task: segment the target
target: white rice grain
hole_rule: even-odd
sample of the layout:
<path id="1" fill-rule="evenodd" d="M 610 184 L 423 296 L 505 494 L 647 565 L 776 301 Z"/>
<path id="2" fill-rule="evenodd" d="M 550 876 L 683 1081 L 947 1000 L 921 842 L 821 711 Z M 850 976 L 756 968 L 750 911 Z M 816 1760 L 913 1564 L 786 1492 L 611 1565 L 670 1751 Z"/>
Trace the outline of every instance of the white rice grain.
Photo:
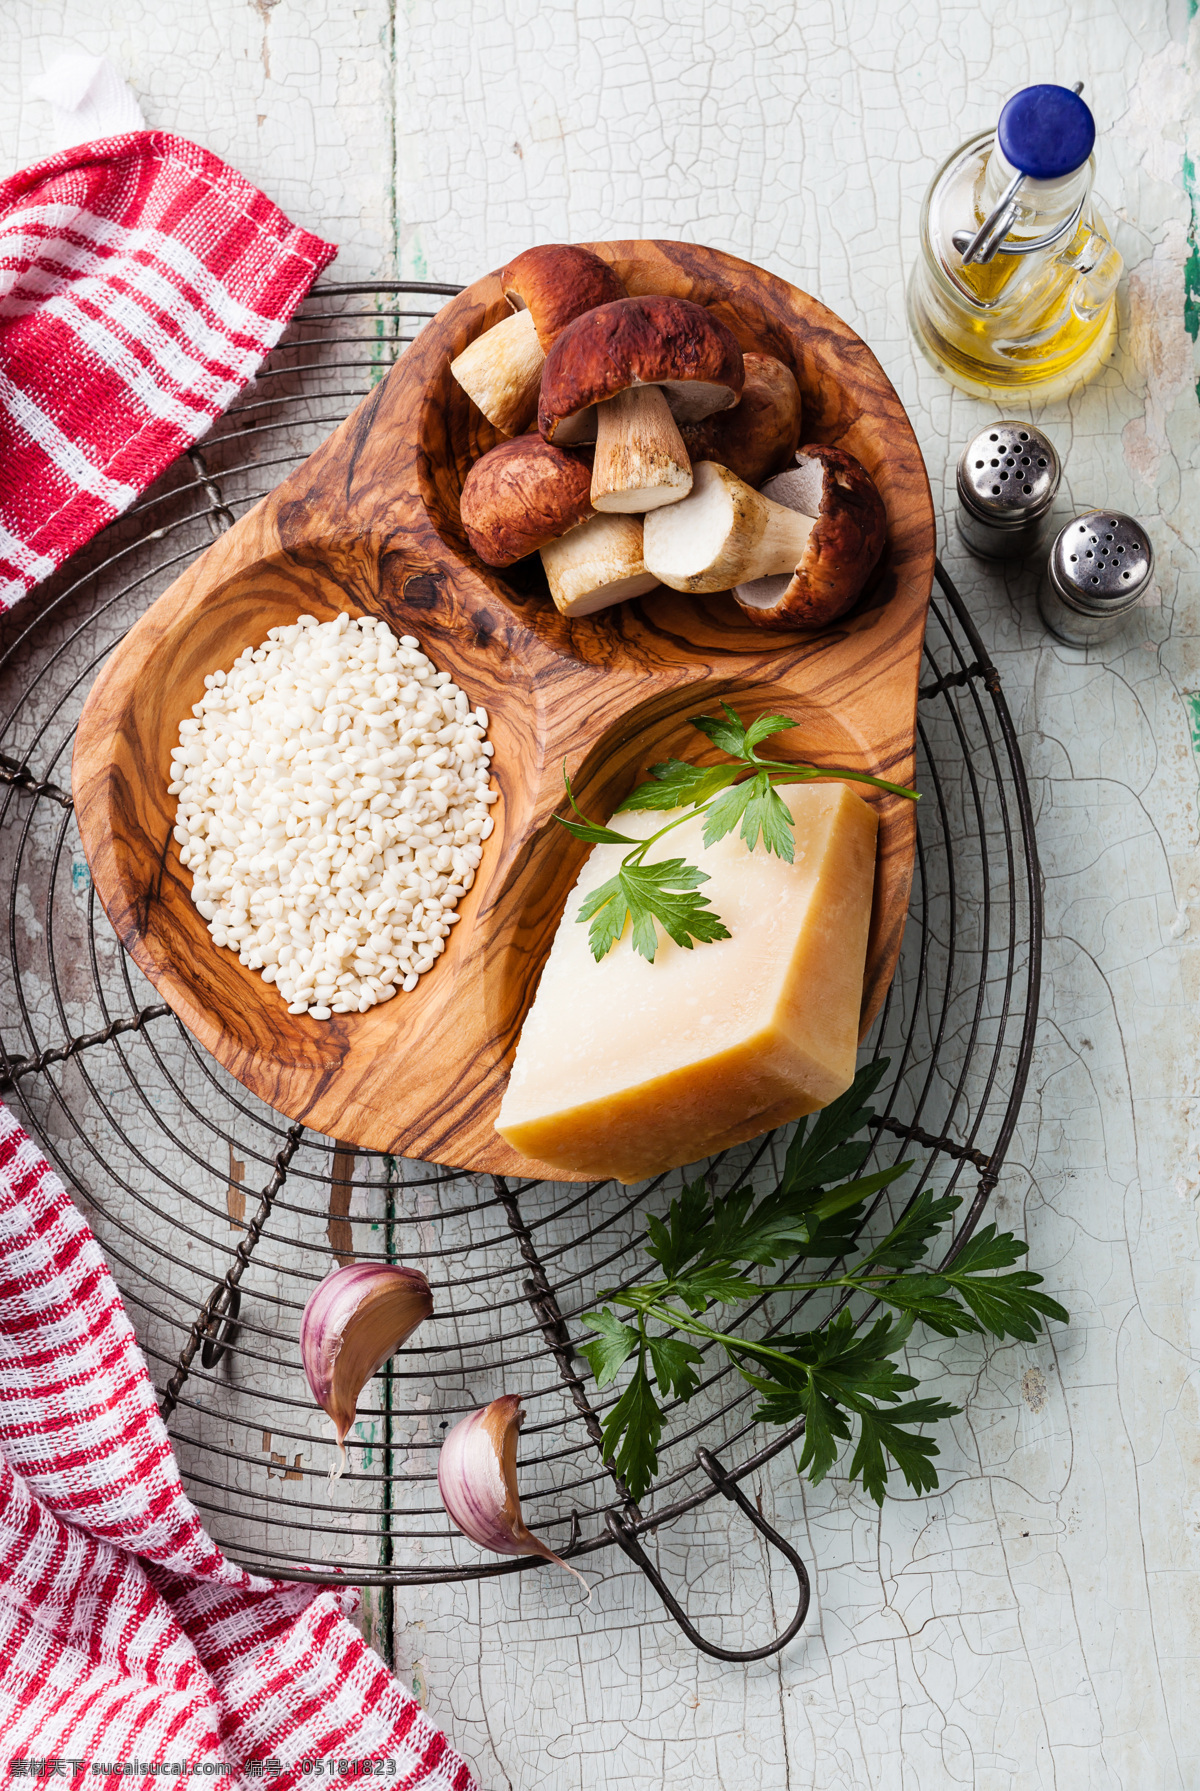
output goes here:
<path id="1" fill-rule="evenodd" d="M 175 836 L 192 877 L 192 898 L 216 944 L 227 947 L 277 989 L 289 1012 L 324 1020 L 336 1012 L 363 1012 L 401 990 L 410 993 L 444 950 L 458 902 L 471 887 L 493 824 L 488 809 L 499 795 L 489 787 L 493 745 L 485 740 L 488 716 L 426 658 L 414 636 L 397 637 L 382 620 L 344 615 L 324 624 L 309 616 L 271 630 L 262 646 L 246 649 L 229 669 L 205 677 L 206 693 L 181 725 L 168 791 L 177 798 Z"/>

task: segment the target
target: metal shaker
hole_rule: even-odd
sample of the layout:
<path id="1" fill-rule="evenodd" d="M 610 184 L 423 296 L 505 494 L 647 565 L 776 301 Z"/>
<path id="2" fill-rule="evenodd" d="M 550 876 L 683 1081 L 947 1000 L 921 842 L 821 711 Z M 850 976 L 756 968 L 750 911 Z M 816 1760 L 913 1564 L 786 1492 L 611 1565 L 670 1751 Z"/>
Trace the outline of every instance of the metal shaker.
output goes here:
<path id="1" fill-rule="evenodd" d="M 988 426 L 964 450 L 957 465 L 957 530 L 966 548 L 980 559 L 1001 560 L 1029 557 L 1037 552 L 1044 539 L 1050 511 L 1060 483 L 1062 466 L 1048 437 L 1031 424 L 1002 419 Z"/>
<path id="2" fill-rule="evenodd" d="M 1144 529 L 1134 519 L 1114 510 L 1097 510 L 1076 518 L 1061 530 L 1051 548 L 1046 574 L 1038 594 L 1038 606 L 1045 626 L 1066 644 L 1083 648 L 1107 640 L 1120 630 L 1148 587 L 1153 573 L 1153 550 Z"/>

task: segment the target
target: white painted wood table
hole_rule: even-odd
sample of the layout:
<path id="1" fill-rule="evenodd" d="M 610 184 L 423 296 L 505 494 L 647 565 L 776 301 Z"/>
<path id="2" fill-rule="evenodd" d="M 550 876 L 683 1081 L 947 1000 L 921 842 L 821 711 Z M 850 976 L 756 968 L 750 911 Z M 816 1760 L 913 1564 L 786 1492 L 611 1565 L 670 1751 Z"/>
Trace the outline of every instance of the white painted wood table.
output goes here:
<path id="1" fill-rule="evenodd" d="M 909 1 L 731 5 L 730 0 L 507 1 L 492 8 L 464 0 L 166 0 L 8 0 L 0 17 L 0 159 L 8 172 L 50 147 L 49 110 L 25 84 L 72 44 L 115 59 L 152 124 L 195 138 L 235 164 L 300 222 L 343 245 L 332 277 L 468 280 L 534 240 L 674 235 L 737 252 L 815 292 L 871 343 L 914 417 L 943 521 L 941 547 L 1000 667 L 1030 772 L 1046 881 L 1044 1014 L 1023 1119 L 994 1203 L 1074 1317 L 1040 1345 L 987 1348 L 969 1340 L 925 1352 L 933 1385 L 966 1406 L 943 1436 L 941 1494 L 875 1508 L 833 1479 L 814 1492 L 781 1457 L 758 1480 L 763 1509 L 817 1564 L 813 1614 L 783 1657 L 743 1670 L 697 1656 L 625 1562 L 605 1562 L 591 1610 L 580 1612 L 549 1573 L 401 1595 L 396 1661 L 492 1791 L 741 1787 L 822 1791 L 1193 1791 L 1200 1783 L 1200 1427 L 1197 1422 L 1198 1091 L 1200 634 L 1196 618 L 1200 422 L 1195 345 L 1200 312 L 1196 0 Z M 1033 413 L 1066 458 L 1064 505 L 1112 503 L 1145 519 L 1158 555 L 1156 589 L 1121 640 L 1086 655 L 1055 646 L 1038 626 L 1031 572 L 987 572 L 964 556 L 949 528 L 956 451 L 988 414 L 929 371 L 906 337 L 902 291 L 925 183 L 949 148 L 993 120 L 1008 90 L 1036 79 L 1081 79 L 1101 126 L 1099 188 L 1115 211 L 1126 266 L 1117 356 L 1085 392 Z M 673 1545 L 672 1571 L 699 1608 L 735 1621 L 755 1596 L 754 1549 L 731 1576 L 726 1512 L 710 1505 Z"/>

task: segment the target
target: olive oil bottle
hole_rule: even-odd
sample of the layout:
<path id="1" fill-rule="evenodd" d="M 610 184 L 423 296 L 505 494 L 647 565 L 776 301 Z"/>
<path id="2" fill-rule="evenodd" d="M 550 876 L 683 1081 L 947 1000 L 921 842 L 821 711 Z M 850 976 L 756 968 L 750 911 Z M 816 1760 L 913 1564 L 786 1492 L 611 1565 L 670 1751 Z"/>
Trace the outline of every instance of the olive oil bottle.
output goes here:
<path id="1" fill-rule="evenodd" d="M 921 209 L 920 252 L 908 286 L 909 326 L 926 357 L 951 382 L 976 396 L 1002 400 L 1019 394 L 1046 400 L 1060 397 L 1093 375 L 1112 351 L 1116 324 L 1115 291 L 1123 263 L 1093 195 L 1095 127 L 1091 112 L 1076 90 L 1042 84 L 1022 90 L 1007 101 L 994 132 L 985 132 L 959 147 L 936 174 Z"/>

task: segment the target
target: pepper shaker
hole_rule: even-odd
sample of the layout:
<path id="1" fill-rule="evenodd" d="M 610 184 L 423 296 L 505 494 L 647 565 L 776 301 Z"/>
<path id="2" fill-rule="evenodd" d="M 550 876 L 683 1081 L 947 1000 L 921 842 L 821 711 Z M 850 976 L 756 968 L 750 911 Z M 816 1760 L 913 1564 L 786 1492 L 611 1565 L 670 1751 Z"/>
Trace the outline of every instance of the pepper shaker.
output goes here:
<path id="1" fill-rule="evenodd" d="M 1049 515 L 1062 477 L 1059 459 L 1049 439 L 1035 425 L 1004 419 L 989 425 L 964 449 L 957 466 L 957 530 L 966 548 L 980 559 L 997 560 L 1029 557 L 1038 551 L 1046 533 Z"/>
<path id="2" fill-rule="evenodd" d="M 1051 548 L 1046 575 L 1038 594 L 1038 607 L 1047 629 L 1066 644 L 1084 648 L 1107 640 L 1120 630 L 1148 587 L 1153 573 L 1153 550 L 1142 526 L 1127 515 L 1111 510 L 1097 510 L 1078 517 L 1061 529 Z"/>

